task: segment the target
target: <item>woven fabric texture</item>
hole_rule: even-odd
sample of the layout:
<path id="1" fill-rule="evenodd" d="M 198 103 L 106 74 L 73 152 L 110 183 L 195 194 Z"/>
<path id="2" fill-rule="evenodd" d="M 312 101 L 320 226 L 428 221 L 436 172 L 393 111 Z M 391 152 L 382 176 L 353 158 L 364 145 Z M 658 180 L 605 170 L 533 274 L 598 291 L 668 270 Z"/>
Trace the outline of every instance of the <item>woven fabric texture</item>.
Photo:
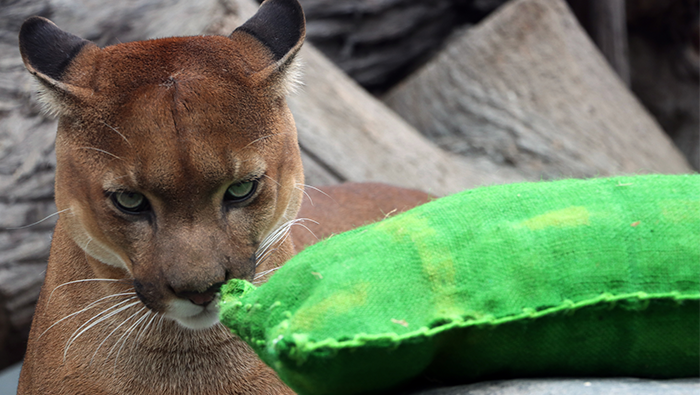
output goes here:
<path id="1" fill-rule="evenodd" d="M 267 283 L 258 288 L 238 279 L 224 286 L 221 307 L 221 320 L 252 347 L 299 394 L 329 394 L 384 393 L 421 375 L 449 382 L 469 382 L 483 379 L 538 376 L 631 376 L 664 378 L 700 375 L 700 175 L 663 176 L 652 175 L 601 179 L 526 183 L 478 188 L 433 201 L 398 216 L 330 238 L 303 251 L 284 266 Z"/>

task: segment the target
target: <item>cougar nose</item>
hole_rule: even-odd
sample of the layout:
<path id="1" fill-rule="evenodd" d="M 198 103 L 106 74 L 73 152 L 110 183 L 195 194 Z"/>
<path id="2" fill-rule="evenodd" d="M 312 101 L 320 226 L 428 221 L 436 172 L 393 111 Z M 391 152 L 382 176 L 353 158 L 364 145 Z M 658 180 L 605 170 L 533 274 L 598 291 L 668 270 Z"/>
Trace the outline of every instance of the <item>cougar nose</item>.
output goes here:
<path id="1" fill-rule="evenodd" d="M 183 299 L 189 299 L 193 304 L 205 307 L 213 300 L 223 284 L 223 282 L 221 282 L 213 285 L 203 292 L 182 291 L 176 293 L 176 296 Z"/>

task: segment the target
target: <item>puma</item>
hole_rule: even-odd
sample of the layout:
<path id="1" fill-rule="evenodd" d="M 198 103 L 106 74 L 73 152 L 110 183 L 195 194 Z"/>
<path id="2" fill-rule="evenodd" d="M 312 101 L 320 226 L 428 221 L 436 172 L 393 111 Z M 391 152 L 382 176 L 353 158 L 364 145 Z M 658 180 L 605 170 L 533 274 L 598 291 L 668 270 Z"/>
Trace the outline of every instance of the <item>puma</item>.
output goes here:
<path id="1" fill-rule="evenodd" d="M 63 31 L 43 17 L 29 17 L 20 30 L 20 49 L 26 68 L 38 79 L 46 109 L 59 117 L 56 144 L 57 163 L 55 197 L 60 216 L 55 231 L 45 280 L 37 306 L 19 386 L 18 394 L 289 394 L 293 392 L 243 343 L 218 322 L 217 293 L 222 283 L 234 277 L 261 283 L 298 250 L 315 241 L 306 230 L 296 226 L 297 247 L 289 233 L 304 199 L 303 216 L 320 219 L 306 225 L 319 239 L 429 200 L 425 193 L 375 185 L 347 184 L 322 191 L 308 190 L 311 200 L 304 198 L 304 179 L 294 121 L 284 99 L 295 77 L 295 57 L 305 37 L 304 13 L 296 0 L 266 0 L 255 15 L 227 37 L 211 36 L 168 38 L 102 47 Z"/>

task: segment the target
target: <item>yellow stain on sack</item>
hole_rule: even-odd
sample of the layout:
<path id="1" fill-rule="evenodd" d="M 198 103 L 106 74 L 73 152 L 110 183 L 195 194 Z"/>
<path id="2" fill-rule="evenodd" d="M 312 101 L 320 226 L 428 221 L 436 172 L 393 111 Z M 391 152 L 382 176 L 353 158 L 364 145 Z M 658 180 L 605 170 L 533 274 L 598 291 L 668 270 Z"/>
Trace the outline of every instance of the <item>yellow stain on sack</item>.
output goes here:
<path id="1" fill-rule="evenodd" d="M 428 217 L 417 215 L 404 215 L 398 220 L 381 222 L 376 224 L 376 229 L 390 234 L 395 242 L 405 242 L 409 239 L 419 256 L 424 274 L 430 280 L 431 292 L 434 297 L 434 304 L 436 309 L 447 316 L 459 315 L 461 311 L 454 297 L 456 286 L 456 271 L 448 238 L 441 237 L 431 224 Z"/>
<path id="2" fill-rule="evenodd" d="M 674 223 L 695 222 L 700 218 L 700 201 L 682 201 L 677 200 L 673 201 L 666 201 L 662 203 L 662 214 L 665 219 Z"/>
<path id="3" fill-rule="evenodd" d="M 552 227 L 576 227 L 590 224 L 588 210 L 582 206 L 575 206 L 567 208 L 548 212 L 521 222 L 520 226 L 524 226 L 532 230 L 539 230 Z"/>
<path id="4" fill-rule="evenodd" d="M 316 304 L 305 304 L 295 313 L 292 323 L 293 328 L 302 331 L 310 331 L 314 328 L 323 326 L 323 322 L 342 315 L 365 304 L 367 300 L 370 287 L 370 283 L 366 282 L 358 282 L 348 289 L 339 290 Z"/>

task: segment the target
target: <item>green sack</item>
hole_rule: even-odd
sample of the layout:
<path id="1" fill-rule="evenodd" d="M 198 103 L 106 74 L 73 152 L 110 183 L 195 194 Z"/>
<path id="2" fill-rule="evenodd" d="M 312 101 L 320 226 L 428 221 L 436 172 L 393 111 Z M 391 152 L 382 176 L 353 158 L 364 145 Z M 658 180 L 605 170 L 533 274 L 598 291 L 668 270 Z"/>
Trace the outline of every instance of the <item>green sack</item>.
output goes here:
<path id="1" fill-rule="evenodd" d="M 243 280 L 233 280 L 222 289 L 221 320 L 244 340 L 299 394 L 330 394 L 383 393 L 420 376 L 448 382 L 466 382 L 495 378 L 538 376 L 629 376 L 663 378 L 699 376 L 700 372 L 700 175 L 666 176 L 644 176 L 515 184 L 480 188 L 439 199 L 392 218 L 332 237 L 301 252 L 258 289 Z"/>

